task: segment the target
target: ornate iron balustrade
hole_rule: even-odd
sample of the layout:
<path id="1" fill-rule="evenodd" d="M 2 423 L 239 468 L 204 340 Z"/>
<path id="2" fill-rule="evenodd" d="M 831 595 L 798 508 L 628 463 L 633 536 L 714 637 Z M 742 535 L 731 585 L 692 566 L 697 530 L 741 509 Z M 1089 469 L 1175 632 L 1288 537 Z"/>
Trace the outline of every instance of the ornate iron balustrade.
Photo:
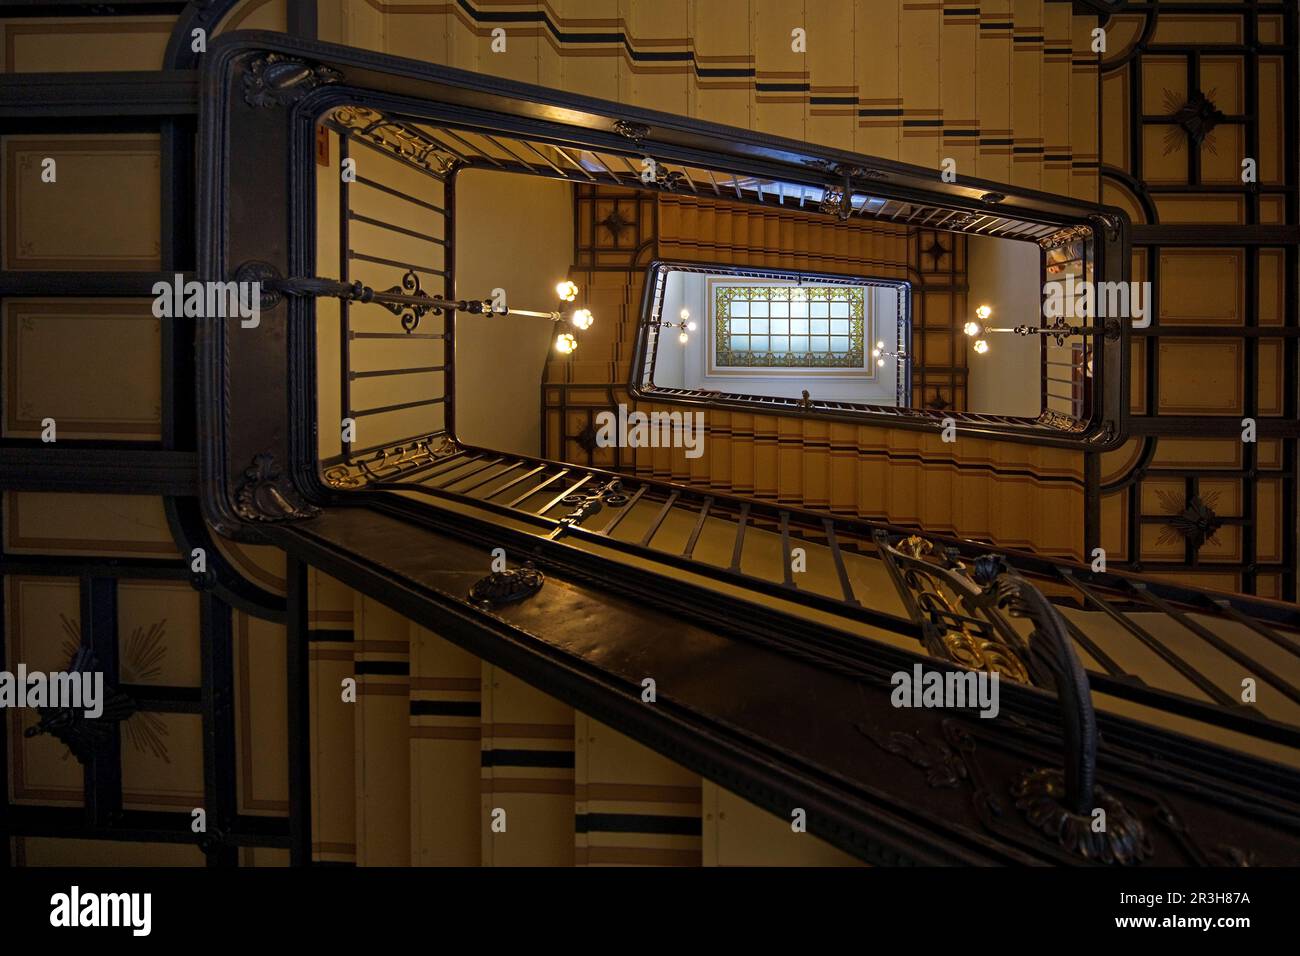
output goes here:
<path id="1" fill-rule="evenodd" d="M 373 493 L 363 497 L 414 520 L 452 506 L 458 522 L 476 523 L 481 533 L 545 566 L 578 553 L 627 557 L 634 564 L 594 571 L 610 584 L 638 570 L 672 583 L 657 601 L 689 617 L 720 597 L 709 589 L 724 585 L 743 618 L 759 622 L 774 605 L 790 624 L 783 635 L 770 630 L 761 638 L 796 658 L 866 680 L 879 649 L 870 629 L 905 637 L 937 663 L 997 673 L 1005 681 L 1048 692 L 1059 712 L 1060 764 L 1030 767 L 1018 777 L 1012 795 L 1025 819 L 1084 860 L 1130 863 L 1149 858 L 1151 819 L 1144 820 L 1118 794 L 1098 783 L 1097 719 L 1091 691 L 1267 741 L 1300 749 L 1300 728 L 1242 706 L 1197 663 L 1172 628 L 1182 627 L 1291 700 L 1300 700 L 1295 681 L 1240 645 L 1222 628 L 1242 626 L 1300 659 L 1295 608 L 1245 597 L 1224 598 L 1164 583 L 1091 572 L 1080 566 L 939 536 L 922 537 L 881 523 L 836 517 L 588 468 L 449 444 L 433 455 L 387 452 L 335 487 Z M 811 561 L 830 562 L 838 595 L 801 583 L 789 568 L 794 547 L 805 549 Z M 1196 683 L 1198 695 L 1152 671 L 1120 667 L 1115 657 L 1132 660 L 1137 647 Z M 864 562 L 883 564 L 894 593 L 862 587 Z M 780 576 L 755 570 L 754 554 L 780 546 Z M 1093 628 L 1122 620 L 1134 643 L 1123 649 Z M 792 626 L 810 614 L 826 616 L 823 625 Z M 1099 808 L 1110 822 L 1103 832 L 1093 826 Z M 1164 622 L 1143 620 L 1146 611 L 1159 609 Z M 713 558 L 700 556 L 708 538 Z"/>
<path id="2" fill-rule="evenodd" d="M 799 607 L 907 636 L 929 655 L 962 666 L 997 670 L 1009 679 L 1049 689 L 1055 681 L 1003 617 L 987 616 L 987 602 L 976 601 L 969 568 L 992 553 L 1062 610 L 1065 630 L 1089 667 L 1092 684 L 1113 696 L 1263 738 L 1300 747 L 1300 730 L 1243 706 L 1187 655 L 1178 636 L 1189 632 L 1288 698 L 1300 703 L 1296 681 L 1254 654 L 1241 650 L 1199 618 L 1207 615 L 1234 632 L 1239 625 L 1300 661 L 1300 642 L 1292 635 L 1300 629 L 1300 615 L 1292 606 L 1244 596 L 1217 595 L 1164 582 L 1093 572 L 1081 565 L 941 536 L 916 537 L 909 529 L 867 520 L 835 516 L 582 466 L 464 446 L 444 440 L 434 453 L 429 441 L 404 449 L 388 449 L 349 469 L 326 472 L 328 484 L 339 490 L 401 491 L 424 499 L 470 504 L 492 516 L 522 520 L 547 539 L 573 537 L 666 566 L 666 574 L 687 571 L 718 582 L 737 585 Z M 1122 666 L 1086 622 L 1119 626 L 1154 665 L 1168 665 L 1197 689 Z M 617 481 L 625 502 L 597 528 L 587 528 L 587 517 L 563 523 L 558 512 L 567 497 Z M 791 549 L 815 549 L 834 571 L 837 594 L 802 588 L 789 571 Z M 779 580 L 747 571 L 746 532 L 756 530 L 778 535 L 784 570 Z M 861 579 L 848 565 L 864 558 L 883 562 L 898 595 L 888 601 L 877 591 L 868 602 L 852 582 Z M 721 567 L 694 556 L 706 521 L 726 530 L 730 562 Z M 684 548 L 664 551 L 660 532 L 671 519 L 695 530 Z M 635 540 L 624 540 L 615 532 L 638 506 L 649 523 Z M 1148 611 L 1162 616 L 1163 626 L 1133 616 Z"/>

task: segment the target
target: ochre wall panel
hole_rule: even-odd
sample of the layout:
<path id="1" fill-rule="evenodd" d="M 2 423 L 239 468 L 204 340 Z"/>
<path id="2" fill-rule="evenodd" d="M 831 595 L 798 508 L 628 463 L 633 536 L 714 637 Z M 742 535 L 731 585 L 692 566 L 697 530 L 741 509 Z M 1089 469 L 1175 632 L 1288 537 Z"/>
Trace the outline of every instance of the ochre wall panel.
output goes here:
<path id="1" fill-rule="evenodd" d="M 79 581 L 74 578 L 7 576 L 3 579 L 5 604 L 5 661 L 25 663 L 30 671 L 65 671 L 81 639 Z M 38 711 L 25 707 L 6 719 L 9 759 L 7 786 L 10 800 L 17 804 L 80 806 L 84 803 L 84 775 L 81 765 L 70 756 L 66 746 L 48 734 L 27 738 L 24 732 L 40 720 Z"/>
<path id="2" fill-rule="evenodd" d="M 1172 415 L 1234 415 L 1242 412 L 1244 391 L 1243 347 L 1238 340 L 1205 338 L 1185 339 L 1163 336 L 1159 344 L 1161 366 L 1178 372 L 1161 375 L 1158 391 L 1158 413 Z"/>
<path id="3" fill-rule="evenodd" d="M 861 862 L 808 832 L 795 832 L 792 827 L 794 815 L 773 815 L 706 779 L 703 783 L 703 865 L 708 866 L 863 866 Z"/>
<path id="4" fill-rule="evenodd" d="M 611 865 L 699 866 L 701 862 L 701 777 L 676 765 L 633 740 L 580 713 L 575 713 L 575 864 L 607 867 Z"/>
<path id="5" fill-rule="evenodd" d="M 205 857 L 197 846 L 171 843 L 128 842 L 124 841 L 63 839 L 46 837 L 14 837 L 11 858 L 15 866 L 71 867 L 134 867 L 205 866 Z"/>
<path id="6" fill-rule="evenodd" d="M 411 863 L 409 668 L 410 623 L 397 613 L 366 596 L 357 593 L 354 606 L 356 702 L 354 706 L 356 822 L 356 862 L 358 866 L 405 866 Z"/>
<path id="7" fill-rule="evenodd" d="M 3 72 L 16 73 L 47 72 L 82 72 L 156 70 L 163 68 L 163 55 L 176 18 L 168 17 L 116 17 L 110 18 L 53 18 L 9 19 L 0 22 L 0 46 L 3 50 Z"/>
<path id="8" fill-rule="evenodd" d="M 350 589 L 314 568 L 308 569 L 308 618 L 310 694 L 312 858 L 323 862 L 352 863 L 356 861 L 355 736 L 354 704 L 343 701 L 343 680 L 354 677 L 354 594 Z"/>
<path id="9" fill-rule="evenodd" d="M 1099 54 L 1092 52 L 1093 39 L 1092 32 L 1097 26 L 1096 17 L 1074 16 L 1072 22 L 1073 55 L 1071 69 L 1070 110 L 1070 140 L 1072 160 L 1070 196 L 1089 202 L 1097 202 L 1099 198 L 1098 164 L 1100 159 L 1099 98 Z"/>
<path id="10" fill-rule="evenodd" d="M 480 800 L 482 662 L 427 629 L 411 624 L 410 767 L 411 863 L 418 866 L 478 866 L 481 860 L 482 826 Z"/>
<path id="11" fill-rule="evenodd" d="M 1044 48 L 1042 76 L 1043 134 L 1045 145 L 1042 180 L 1042 186 L 1047 191 L 1064 195 L 1070 195 L 1072 145 L 1070 119 L 1072 86 L 1071 75 L 1072 43 L 1070 6 L 1058 3 L 1048 3 L 1043 6 Z"/>
<path id="12" fill-rule="evenodd" d="M 808 113 L 805 123 L 805 136 L 810 141 L 836 148 L 854 150 L 858 119 L 857 103 L 860 92 L 856 71 L 858 43 L 864 40 L 865 24 L 859 24 L 856 5 L 850 15 L 843 4 L 825 4 L 805 1 L 803 19 L 812 42 L 806 59 L 807 69 L 811 70 Z M 886 34 L 875 41 L 883 49 L 890 39 Z M 851 28 L 845 29 L 851 15 Z"/>
<path id="13" fill-rule="evenodd" d="M 160 142 L 157 134 L 116 134 L 91 136 L 7 136 L 3 138 L 5 235 L 4 266 L 11 270 L 157 270 L 160 266 Z M 48 179 L 46 159 L 53 160 L 54 182 Z"/>
<path id="14" fill-rule="evenodd" d="M 691 79 L 695 69 L 684 60 L 636 60 L 625 54 L 623 67 L 620 71 L 620 101 L 680 115 L 691 115 Z M 690 20 L 692 3 L 688 0 L 659 0 L 652 4 L 629 0 L 619 0 L 620 16 L 635 49 L 644 49 L 659 55 L 688 52 L 691 46 Z"/>
<path id="15" fill-rule="evenodd" d="M 147 712 L 137 712 L 122 724 L 121 766 L 124 809 L 188 812 L 204 806 L 203 775 L 203 732 L 201 715 Z"/>
<path id="16" fill-rule="evenodd" d="M 1045 146 L 1043 135 L 1043 107 L 1044 5 L 1037 0 L 1012 0 L 1013 22 L 1012 71 L 1010 83 L 1012 106 L 1011 116 L 1012 136 L 1011 179 L 1018 186 L 1036 189 L 1041 188 Z"/>
<path id="17" fill-rule="evenodd" d="M 1160 252 L 1158 279 L 1160 289 L 1159 320 L 1161 325 L 1242 325 L 1244 320 L 1244 291 L 1243 287 L 1245 251 L 1238 249 L 1217 249 L 1203 250 L 1165 249 Z M 1171 375 L 1179 375 L 1179 369 L 1169 369 Z"/>
<path id="18" fill-rule="evenodd" d="M 122 681 L 133 684 L 196 687 L 201 684 L 199 593 L 186 581 L 121 579 L 117 586 L 119 669 Z"/>
<path id="19" fill-rule="evenodd" d="M 482 706 L 480 827 L 483 866 L 571 866 L 574 862 L 574 710 L 485 662 L 482 666 Z M 504 821 L 504 830 L 493 830 L 493 820 Z"/>
<path id="20" fill-rule="evenodd" d="M 943 16 L 942 5 L 938 3 L 902 2 L 899 20 L 899 86 L 903 112 L 899 160 L 934 169 L 940 168 L 943 117 L 940 83 L 941 75 L 936 66 L 940 61 Z"/>
<path id="21" fill-rule="evenodd" d="M 287 27 L 287 6 L 295 0 L 244 0 L 232 8 L 214 30 L 215 34 L 238 29 L 255 30 L 286 31 Z"/>
<path id="22" fill-rule="evenodd" d="M 283 625 L 236 611 L 233 616 L 237 797 L 238 811 L 249 815 L 284 816 L 288 814 L 288 729 L 284 693 L 287 678 L 285 629 Z"/>
<path id="23" fill-rule="evenodd" d="M 112 300 L 11 298 L 4 301 L 0 315 L 4 340 L 4 436 L 12 438 L 45 438 L 45 419 L 55 420 L 55 439 L 101 439 L 156 442 L 161 436 L 161 321 L 152 315 L 150 301 L 135 299 Z"/>
<path id="24" fill-rule="evenodd" d="M 126 557 L 177 558 L 177 550 L 169 529 L 161 497 L 141 495 L 104 495 L 54 492 L 9 492 L 4 495 L 5 551 L 16 554 L 42 554 Z"/>
<path id="25" fill-rule="evenodd" d="M 1013 41 L 1014 29 L 1012 0 L 985 0 L 979 6 L 976 62 L 978 69 L 974 84 L 978 94 L 975 103 L 977 110 L 970 118 L 978 117 L 979 135 L 978 176 L 998 182 L 1010 182 L 1012 178 L 1013 113 L 1014 97 Z M 944 93 L 945 126 L 959 124 L 967 118 L 960 110 L 954 115 L 946 73 L 950 63 L 970 62 L 962 45 L 947 43 L 952 31 L 946 29 L 941 57 L 945 72 Z M 968 29 L 960 33 L 975 40 L 977 36 Z M 954 84 L 959 91 L 968 88 L 960 81 Z M 946 24 L 958 18 L 944 16 Z M 966 106 L 959 99 L 955 105 Z"/>
<path id="26" fill-rule="evenodd" d="M 792 31 L 796 29 L 808 30 L 804 0 L 750 0 L 750 15 L 747 27 L 755 57 L 755 95 L 753 115 L 754 130 L 800 139 L 805 138 L 808 95 L 801 90 L 809 84 L 809 66 L 814 54 L 796 50 Z M 809 52 L 824 42 L 829 53 L 830 43 L 827 36 L 808 33 L 807 40 Z"/>

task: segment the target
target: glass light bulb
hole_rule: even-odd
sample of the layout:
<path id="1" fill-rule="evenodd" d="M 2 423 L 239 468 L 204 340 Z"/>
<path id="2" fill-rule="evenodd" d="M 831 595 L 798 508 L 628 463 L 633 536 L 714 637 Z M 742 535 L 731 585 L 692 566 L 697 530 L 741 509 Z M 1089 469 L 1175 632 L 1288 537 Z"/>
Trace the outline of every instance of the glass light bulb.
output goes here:
<path id="1" fill-rule="evenodd" d="M 572 325 L 581 330 L 589 329 L 595 320 L 589 309 L 579 309 L 573 313 L 570 320 Z"/>
<path id="2" fill-rule="evenodd" d="M 882 339 L 876 343 L 876 348 L 882 351 L 885 347 L 885 344 Z"/>
<path id="3" fill-rule="evenodd" d="M 556 284 L 555 290 L 557 295 L 562 301 L 571 302 L 575 300 L 579 291 L 576 283 L 570 280 L 564 280 Z"/>
<path id="4" fill-rule="evenodd" d="M 688 331 L 695 331 L 697 327 L 695 321 L 688 321 L 686 327 Z"/>
<path id="5" fill-rule="evenodd" d="M 991 307 L 987 305 L 981 305 L 976 310 L 976 314 L 981 320 L 986 320 L 991 316 L 992 312 Z"/>
<path id="6" fill-rule="evenodd" d="M 879 358 L 876 363 L 878 367 L 882 367 L 885 365 L 885 361 L 883 358 Z"/>
<path id="7" fill-rule="evenodd" d="M 872 357 L 877 359 L 880 355 L 881 351 L 878 347 L 872 350 Z"/>
<path id="8" fill-rule="evenodd" d="M 561 354 L 570 354 L 577 348 L 577 340 L 571 333 L 566 332 L 558 334 L 555 341 L 555 350 Z"/>
<path id="9" fill-rule="evenodd" d="M 684 308 L 679 312 L 679 318 L 684 321 L 690 319 L 690 313 L 688 309 Z"/>
<path id="10" fill-rule="evenodd" d="M 982 331 L 982 327 L 979 322 L 970 321 L 965 324 L 963 328 L 964 333 L 968 336 L 978 336 Z"/>
<path id="11" fill-rule="evenodd" d="M 981 339 L 974 342 L 974 351 L 979 354 L 986 354 L 989 350 L 989 345 L 987 341 Z"/>
<path id="12" fill-rule="evenodd" d="M 678 341 L 683 345 L 687 344 L 689 337 L 686 331 L 682 331 L 678 337 Z"/>

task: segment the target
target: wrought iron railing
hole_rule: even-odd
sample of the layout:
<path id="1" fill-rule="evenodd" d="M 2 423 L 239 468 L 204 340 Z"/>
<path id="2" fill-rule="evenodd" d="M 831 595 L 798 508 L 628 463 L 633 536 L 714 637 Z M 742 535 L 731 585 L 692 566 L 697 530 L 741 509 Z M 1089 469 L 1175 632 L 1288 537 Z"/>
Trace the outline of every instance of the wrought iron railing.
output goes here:
<path id="1" fill-rule="evenodd" d="M 321 125 L 338 135 L 340 169 L 349 159 L 358 160 L 355 176 L 339 176 L 337 209 L 338 224 L 337 283 L 359 290 L 355 297 L 320 288 L 309 293 L 339 298 L 338 367 L 340 418 L 353 421 L 356 442 L 343 442 L 339 451 L 323 458 L 324 467 L 354 463 L 385 448 L 407 444 L 448 431 L 453 415 L 454 312 L 425 303 L 430 298 L 446 300 L 452 296 L 452 192 L 447 183 L 449 168 L 417 152 L 383 116 L 345 107 L 323 120 Z M 374 171 L 374 155 L 415 173 L 402 179 Z M 383 397 L 399 380 L 406 388 L 400 401 Z M 368 304 L 374 301 L 401 319 L 399 324 Z M 360 288 L 389 292 L 390 302 L 381 295 L 360 294 Z"/>
<path id="2" fill-rule="evenodd" d="M 1024 630 L 999 610 L 997 588 L 978 562 L 992 560 L 1050 604 L 1096 692 L 1144 707 L 1293 747 L 1300 747 L 1300 721 L 1291 720 L 1285 707 L 1242 703 L 1238 674 L 1249 676 L 1287 701 L 1300 704 L 1300 613 L 1293 605 L 1184 587 L 1169 582 L 1094 571 L 1074 562 L 990 547 L 978 542 L 927 534 L 923 539 L 902 526 L 832 515 L 587 467 L 445 443 L 389 450 L 326 477 L 336 489 L 396 492 L 404 498 L 524 529 L 539 541 L 596 550 L 613 558 L 651 562 L 677 578 L 684 572 L 710 586 L 739 587 L 768 605 L 775 601 L 797 615 L 813 614 L 826 623 L 803 637 L 799 652 L 852 672 L 854 662 L 870 659 L 873 639 L 905 644 L 958 666 L 999 671 L 1005 678 L 1056 692 L 1060 668 L 1033 652 Z M 795 571 L 794 548 L 802 548 L 804 565 L 821 569 L 815 576 Z M 1206 667 L 1207 653 L 1224 667 Z"/>

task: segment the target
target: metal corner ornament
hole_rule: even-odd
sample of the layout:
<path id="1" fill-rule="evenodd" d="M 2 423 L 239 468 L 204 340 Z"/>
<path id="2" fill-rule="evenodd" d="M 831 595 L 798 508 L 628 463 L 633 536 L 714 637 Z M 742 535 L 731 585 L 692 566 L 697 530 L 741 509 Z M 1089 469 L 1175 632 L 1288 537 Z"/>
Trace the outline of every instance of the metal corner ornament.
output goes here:
<path id="1" fill-rule="evenodd" d="M 300 59 L 272 52 L 254 58 L 248 63 L 243 77 L 244 99 L 250 106 L 266 108 L 291 105 L 319 87 L 340 82 L 344 77 L 339 71 Z"/>
<path id="2" fill-rule="evenodd" d="M 521 601 L 537 593 L 545 582 L 544 575 L 529 562 L 523 567 L 499 571 L 495 571 L 478 580 L 470 589 L 468 596 L 471 601 L 481 607 L 489 609 Z"/>
<path id="3" fill-rule="evenodd" d="M 302 498 L 288 477 L 279 471 L 273 455 L 264 453 L 255 456 L 252 464 L 244 473 L 244 480 L 236 493 L 236 512 L 242 520 L 269 522 L 310 518 L 319 514 L 319 509 Z"/>

